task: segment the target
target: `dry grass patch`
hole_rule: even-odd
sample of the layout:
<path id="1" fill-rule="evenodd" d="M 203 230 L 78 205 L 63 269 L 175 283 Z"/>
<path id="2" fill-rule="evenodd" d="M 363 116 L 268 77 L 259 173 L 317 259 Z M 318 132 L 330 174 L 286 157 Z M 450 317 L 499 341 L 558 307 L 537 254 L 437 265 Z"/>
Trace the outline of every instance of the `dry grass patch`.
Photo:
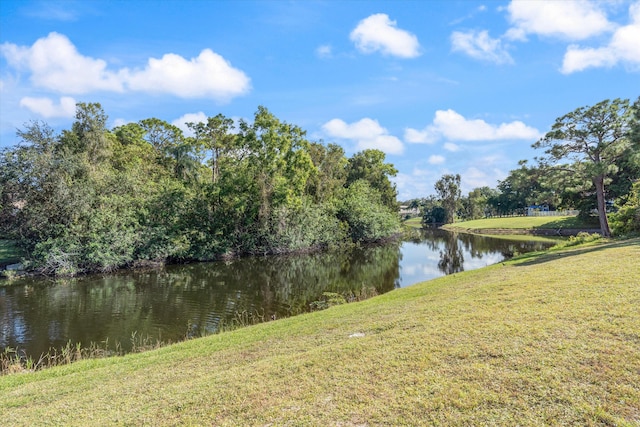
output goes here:
<path id="1" fill-rule="evenodd" d="M 30 374 L 11 375 L 0 378 L 0 411 L 7 426 L 49 423 L 55 425 L 451 425 L 638 425 L 640 421 L 640 292 L 640 240 L 636 240 L 526 257 L 480 270 L 449 276 L 382 295 L 373 299 L 170 346 L 151 352 L 104 360 L 89 361 Z"/>

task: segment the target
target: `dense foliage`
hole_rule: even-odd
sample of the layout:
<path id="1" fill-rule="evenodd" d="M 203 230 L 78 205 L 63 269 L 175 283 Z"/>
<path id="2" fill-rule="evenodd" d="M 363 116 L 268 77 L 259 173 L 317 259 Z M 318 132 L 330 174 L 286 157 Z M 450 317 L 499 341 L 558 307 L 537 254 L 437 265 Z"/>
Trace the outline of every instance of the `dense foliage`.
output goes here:
<path id="1" fill-rule="evenodd" d="M 21 143 L 2 152 L 0 156 L 0 229 L 4 235 L 17 241 L 30 256 L 33 266 L 45 273 L 70 274 L 87 271 L 107 271 L 141 261 L 163 261 L 206 260 L 229 255 L 279 253 L 326 248 L 350 242 L 376 241 L 392 235 L 399 228 L 395 207 L 395 188 L 388 179 L 397 172 L 380 151 L 366 150 L 347 160 L 341 147 L 307 141 L 303 129 L 279 120 L 266 109 L 259 106 L 252 124 L 241 120 L 237 123 L 221 115 L 209 118 L 206 123 L 189 124 L 194 136 L 187 138 L 179 128 L 154 118 L 124 125 L 111 130 L 106 128 L 107 117 L 99 104 L 79 103 L 73 128 L 57 134 L 46 123 L 34 122 L 18 132 Z"/>

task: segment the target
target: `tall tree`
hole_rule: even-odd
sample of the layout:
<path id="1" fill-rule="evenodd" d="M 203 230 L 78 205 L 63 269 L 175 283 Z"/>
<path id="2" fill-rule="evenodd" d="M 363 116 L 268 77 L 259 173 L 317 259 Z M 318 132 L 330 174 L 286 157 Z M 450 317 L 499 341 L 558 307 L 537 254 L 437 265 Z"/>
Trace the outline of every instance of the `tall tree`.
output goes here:
<path id="1" fill-rule="evenodd" d="M 464 207 L 465 213 L 468 219 L 478 219 L 488 215 L 490 212 L 489 201 L 492 197 L 496 197 L 498 194 L 497 190 L 492 189 L 487 186 L 479 187 L 474 189 L 469 193 Z"/>
<path id="2" fill-rule="evenodd" d="M 307 185 L 307 191 L 314 199 L 315 203 L 323 203 L 335 196 L 340 188 L 344 187 L 346 180 L 346 169 L 348 162 L 343 150 L 340 146 L 333 144 L 324 145 L 320 143 L 311 142 L 309 146 L 309 153 L 312 161 L 315 167 L 315 171 L 309 179 Z"/>
<path id="3" fill-rule="evenodd" d="M 433 195 L 431 195 L 427 198 L 422 200 L 421 204 L 422 218 L 422 223 L 423 227 L 434 227 L 438 225 L 443 224 L 446 220 L 446 210 L 442 206 L 441 202 Z"/>
<path id="4" fill-rule="evenodd" d="M 305 138 L 306 132 L 297 126 L 281 121 L 264 107 L 260 105 L 254 117 L 254 123 L 250 125 L 240 121 L 238 137 L 241 142 L 240 151 L 245 152 L 248 165 L 248 171 L 253 177 L 253 187 L 247 191 L 257 190 L 257 194 L 253 195 L 255 201 L 259 201 L 258 218 L 261 225 L 265 224 L 272 211 L 281 206 L 296 207 L 301 205 L 308 179 L 314 169 L 313 163 L 308 150 L 309 143 Z"/>
<path id="5" fill-rule="evenodd" d="M 108 154 L 109 150 L 109 144 L 108 131 L 106 128 L 106 122 L 108 117 L 102 108 L 100 103 L 76 103 L 76 120 L 73 124 L 72 128 L 72 132 L 76 137 L 79 142 L 79 151 L 85 151 L 88 161 L 92 164 L 102 161 Z"/>
<path id="6" fill-rule="evenodd" d="M 145 131 L 144 139 L 160 152 L 164 152 L 168 148 L 180 144 L 183 138 L 183 133 L 179 128 L 162 120 L 155 118 L 140 120 L 139 124 Z"/>
<path id="7" fill-rule="evenodd" d="M 461 178 L 459 174 L 454 175 L 452 174 L 445 174 L 436 182 L 434 187 L 446 212 L 446 223 L 453 223 L 461 194 L 460 184 L 461 182 Z"/>
<path id="8" fill-rule="evenodd" d="M 395 185 L 389 179 L 397 174 L 397 169 L 391 164 L 385 162 L 385 156 L 384 152 L 374 149 L 368 149 L 357 153 L 350 159 L 347 169 L 347 186 L 361 179 L 368 181 L 371 187 L 377 190 L 382 195 L 382 201 L 387 207 L 395 212 L 398 208 L 396 199 L 397 193 Z"/>
<path id="9" fill-rule="evenodd" d="M 234 137 L 230 132 L 234 124 L 233 119 L 228 118 L 221 114 L 219 114 L 214 117 L 209 117 L 206 123 L 187 123 L 188 127 L 194 131 L 196 141 L 211 153 L 212 183 L 217 183 L 220 173 L 219 166 L 221 158 L 231 147 L 231 143 Z"/>
<path id="10" fill-rule="evenodd" d="M 631 139 L 628 137 L 632 118 L 632 110 L 628 99 L 616 99 L 612 101 L 605 100 L 592 106 L 581 107 L 557 119 L 552 128 L 545 136 L 535 143 L 532 147 L 545 149 L 545 157 L 538 159 L 542 164 L 547 164 L 561 169 L 568 168 L 560 163 L 569 162 L 575 164 L 569 167 L 591 181 L 595 187 L 601 234 L 608 237 L 611 233 L 606 211 L 606 197 L 605 184 L 618 169 L 616 164 L 631 146 Z"/>

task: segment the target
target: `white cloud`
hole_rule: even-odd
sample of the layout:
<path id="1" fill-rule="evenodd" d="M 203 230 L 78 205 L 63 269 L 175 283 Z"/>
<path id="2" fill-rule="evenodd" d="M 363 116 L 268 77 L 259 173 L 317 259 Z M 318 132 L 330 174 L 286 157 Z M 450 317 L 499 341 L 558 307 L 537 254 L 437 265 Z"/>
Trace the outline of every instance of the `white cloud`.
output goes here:
<path id="1" fill-rule="evenodd" d="M 323 125 L 323 129 L 331 136 L 346 139 L 369 139 L 381 134 L 386 133 L 386 130 L 375 120 L 368 118 L 364 118 L 359 121 L 352 124 L 348 124 L 340 119 L 333 119 Z"/>
<path id="2" fill-rule="evenodd" d="M 396 184 L 398 193 L 398 200 L 407 200 L 420 197 L 424 197 L 434 193 L 434 184 L 439 177 L 438 172 L 433 169 L 428 170 L 415 168 L 410 174 L 400 172 L 391 180 Z"/>
<path id="3" fill-rule="evenodd" d="M 29 97 L 25 97 L 20 100 L 20 106 L 24 107 L 37 114 L 45 118 L 72 118 L 75 116 L 76 108 L 76 99 L 69 97 L 61 97 L 58 104 L 54 104 L 52 99 L 44 97 L 39 98 Z"/>
<path id="4" fill-rule="evenodd" d="M 332 57 L 332 46 L 330 45 L 320 45 L 316 50 L 316 55 L 321 58 L 328 58 Z"/>
<path id="5" fill-rule="evenodd" d="M 598 8 L 596 4 L 586 0 L 540 1 L 533 1 L 513 0 L 507 8 L 510 22 L 514 26 L 506 32 L 505 37 L 514 40 L 526 40 L 527 34 L 534 34 L 551 37 L 558 37 L 571 40 L 582 40 L 602 33 L 612 29 L 612 25 L 608 20 L 606 14 Z"/>
<path id="6" fill-rule="evenodd" d="M 498 125 L 490 124 L 480 119 L 467 119 L 452 109 L 436 111 L 433 123 L 422 130 L 406 129 L 405 136 L 409 132 L 415 139 L 406 141 L 417 143 L 431 142 L 444 137 L 444 138 L 456 141 L 478 141 L 501 140 L 517 139 L 532 140 L 537 139 L 542 135 L 537 129 L 530 127 L 519 121 L 515 121 Z M 418 140 L 417 136 L 422 136 L 422 140 Z"/>
<path id="7" fill-rule="evenodd" d="M 131 120 L 127 120 L 122 118 L 117 118 L 113 120 L 113 126 L 111 127 L 115 128 L 126 125 L 127 124 L 132 123 Z"/>
<path id="8" fill-rule="evenodd" d="M 629 65 L 633 68 L 640 69 L 640 2 L 630 5 L 629 13 L 631 24 L 620 27 L 615 31 L 608 45 L 603 47 L 595 48 L 582 48 L 576 45 L 569 46 L 565 54 L 561 71 L 562 73 L 567 74 L 583 70 L 590 67 L 611 67 L 621 63 Z"/>
<path id="9" fill-rule="evenodd" d="M 3 43 L 0 47 L 0 52 L 7 60 L 10 65 L 20 70 L 28 70 L 31 74 L 31 80 L 35 86 L 71 94 L 82 94 L 98 90 L 123 92 L 123 85 L 122 78 L 116 73 L 107 70 L 106 61 L 81 55 L 66 36 L 53 32 L 46 37 L 37 40 L 31 47 L 19 46 L 9 43 Z"/>
<path id="10" fill-rule="evenodd" d="M 443 164 L 446 160 L 444 156 L 438 155 L 431 155 L 428 159 L 428 163 L 434 165 Z"/>
<path id="11" fill-rule="evenodd" d="M 350 33 L 350 38 L 356 45 L 359 51 L 366 54 L 379 51 L 386 55 L 390 55 L 405 58 L 412 58 L 420 55 L 420 46 L 416 36 L 404 30 L 397 28 L 396 21 L 391 21 L 388 15 L 380 13 L 372 15 L 360 21 L 354 30 Z"/>
<path id="12" fill-rule="evenodd" d="M 484 30 L 485 31 L 453 32 L 451 36 L 452 50 L 462 52 L 476 59 L 483 60 L 499 64 L 508 64 L 513 63 L 513 59 L 502 45 L 501 39 L 493 39 L 489 36 L 488 31 Z"/>
<path id="13" fill-rule="evenodd" d="M 78 8 L 82 6 L 82 3 L 72 2 L 61 2 L 37 1 L 22 9 L 24 14 L 30 17 L 47 20 L 56 21 L 64 21 L 66 22 L 77 21 L 81 15 L 81 10 Z"/>
<path id="14" fill-rule="evenodd" d="M 208 49 L 204 49 L 197 58 L 187 59 L 175 54 L 165 54 L 161 59 L 149 58 L 146 69 L 139 71 L 127 72 L 128 75 L 126 79 L 129 87 L 133 90 L 155 93 L 167 93 L 186 98 L 210 97 L 222 101 L 226 101 L 236 96 L 244 94 L 250 90 L 250 80 L 242 71 L 234 68 L 223 57 Z"/>
<path id="15" fill-rule="evenodd" d="M 341 139 L 346 139 L 355 141 L 358 150 L 371 149 L 378 149 L 389 154 L 401 154 L 404 148 L 402 142 L 396 137 L 389 134 L 387 130 L 383 127 L 375 120 L 368 118 L 364 118 L 356 122 L 349 124 L 339 119 L 333 119 L 323 125 L 322 129 L 328 136 Z"/>
<path id="16" fill-rule="evenodd" d="M 76 48 L 66 36 L 53 32 L 46 37 L 39 39 L 30 47 L 6 43 L 0 44 L 0 52 L 11 67 L 29 72 L 34 86 L 68 94 L 83 94 L 95 91 L 107 91 L 114 92 L 137 91 L 153 93 L 165 93 L 185 98 L 212 98 L 218 101 L 227 101 L 233 97 L 247 93 L 250 89 L 250 80 L 242 71 L 232 67 L 223 57 L 208 49 L 204 49 L 197 58 L 187 59 L 175 54 L 166 54 L 160 59 L 150 58 L 144 69 L 131 70 L 124 68 L 117 70 L 108 70 L 106 61 L 85 56 L 79 53 Z"/>
<path id="17" fill-rule="evenodd" d="M 425 143 L 430 144 L 436 142 L 437 138 L 434 132 L 431 132 L 429 128 L 423 130 L 419 130 L 411 128 L 406 128 L 404 135 L 404 141 L 411 143 Z"/>
<path id="18" fill-rule="evenodd" d="M 503 180 L 507 175 L 506 171 L 510 170 L 514 166 L 508 158 L 502 155 L 494 155 L 482 157 L 466 157 L 462 154 L 446 160 L 446 164 L 434 164 L 429 162 L 421 167 L 414 167 L 411 173 L 399 173 L 393 180 L 397 186 L 399 200 L 407 200 L 419 197 L 425 197 L 431 194 L 435 194 L 434 185 L 444 174 L 453 173 L 460 173 L 462 194 L 466 194 L 475 188 L 485 186 L 495 188 L 499 180 Z"/>
<path id="19" fill-rule="evenodd" d="M 206 123 L 208 119 L 207 115 L 203 112 L 199 112 L 195 113 L 188 113 L 172 121 L 171 124 L 181 129 L 186 136 L 193 136 L 193 132 L 187 125 L 187 123 Z"/>
<path id="20" fill-rule="evenodd" d="M 461 150 L 460 146 L 451 142 L 446 142 L 443 146 L 444 149 L 451 152 L 457 152 Z"/>
<path id="21" fill-rule="evenodd" d="M 495 188 L 499 180 L 502 180 L 508 175 L 497 167 L 486 164 L 482 166 L 471 166 L 461 173 L 461 189 L 465 195 L 466 194 L 475 188 L 487 186 L 493 188 Z M 478 164 L 482 163 L 481 160 Z"/>

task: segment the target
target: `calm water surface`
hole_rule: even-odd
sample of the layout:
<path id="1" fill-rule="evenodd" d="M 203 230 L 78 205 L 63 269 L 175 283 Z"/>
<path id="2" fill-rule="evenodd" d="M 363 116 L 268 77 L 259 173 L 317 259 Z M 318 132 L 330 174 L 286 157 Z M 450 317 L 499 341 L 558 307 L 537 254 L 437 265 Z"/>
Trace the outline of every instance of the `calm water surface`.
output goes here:
<path id="1" fill-rule="evenodd" d="M 109 346 L 119 343 L 125 351 L 130 349 L 133 336 L 168 342 L 180 341 L 187 337 L 216 332 L 222 326 L 285 317 L 309 311 L 310 303 L 323 299 L 323 292 L 339 293 L 352 301 L 444 275 L 477 268 L 502 261 L 513 254 L 543 249 L 550 245 L 538 242 L 524 242 L 437 231 L 416 232 L 409 240 L 380 246 L 356 249 L 345 252 L 278 257 L 250 258 L 230 261 L 171 266 L 156 270 L 126 272 L 53 281 L 39 278 L 21 279 L 10 286 L 0 287 L 0 351 L 7 346 L 20 349 L 34 358 L 54 347 L 59 348 L 70 342 L 88 346 L 92 343 Z"/>

